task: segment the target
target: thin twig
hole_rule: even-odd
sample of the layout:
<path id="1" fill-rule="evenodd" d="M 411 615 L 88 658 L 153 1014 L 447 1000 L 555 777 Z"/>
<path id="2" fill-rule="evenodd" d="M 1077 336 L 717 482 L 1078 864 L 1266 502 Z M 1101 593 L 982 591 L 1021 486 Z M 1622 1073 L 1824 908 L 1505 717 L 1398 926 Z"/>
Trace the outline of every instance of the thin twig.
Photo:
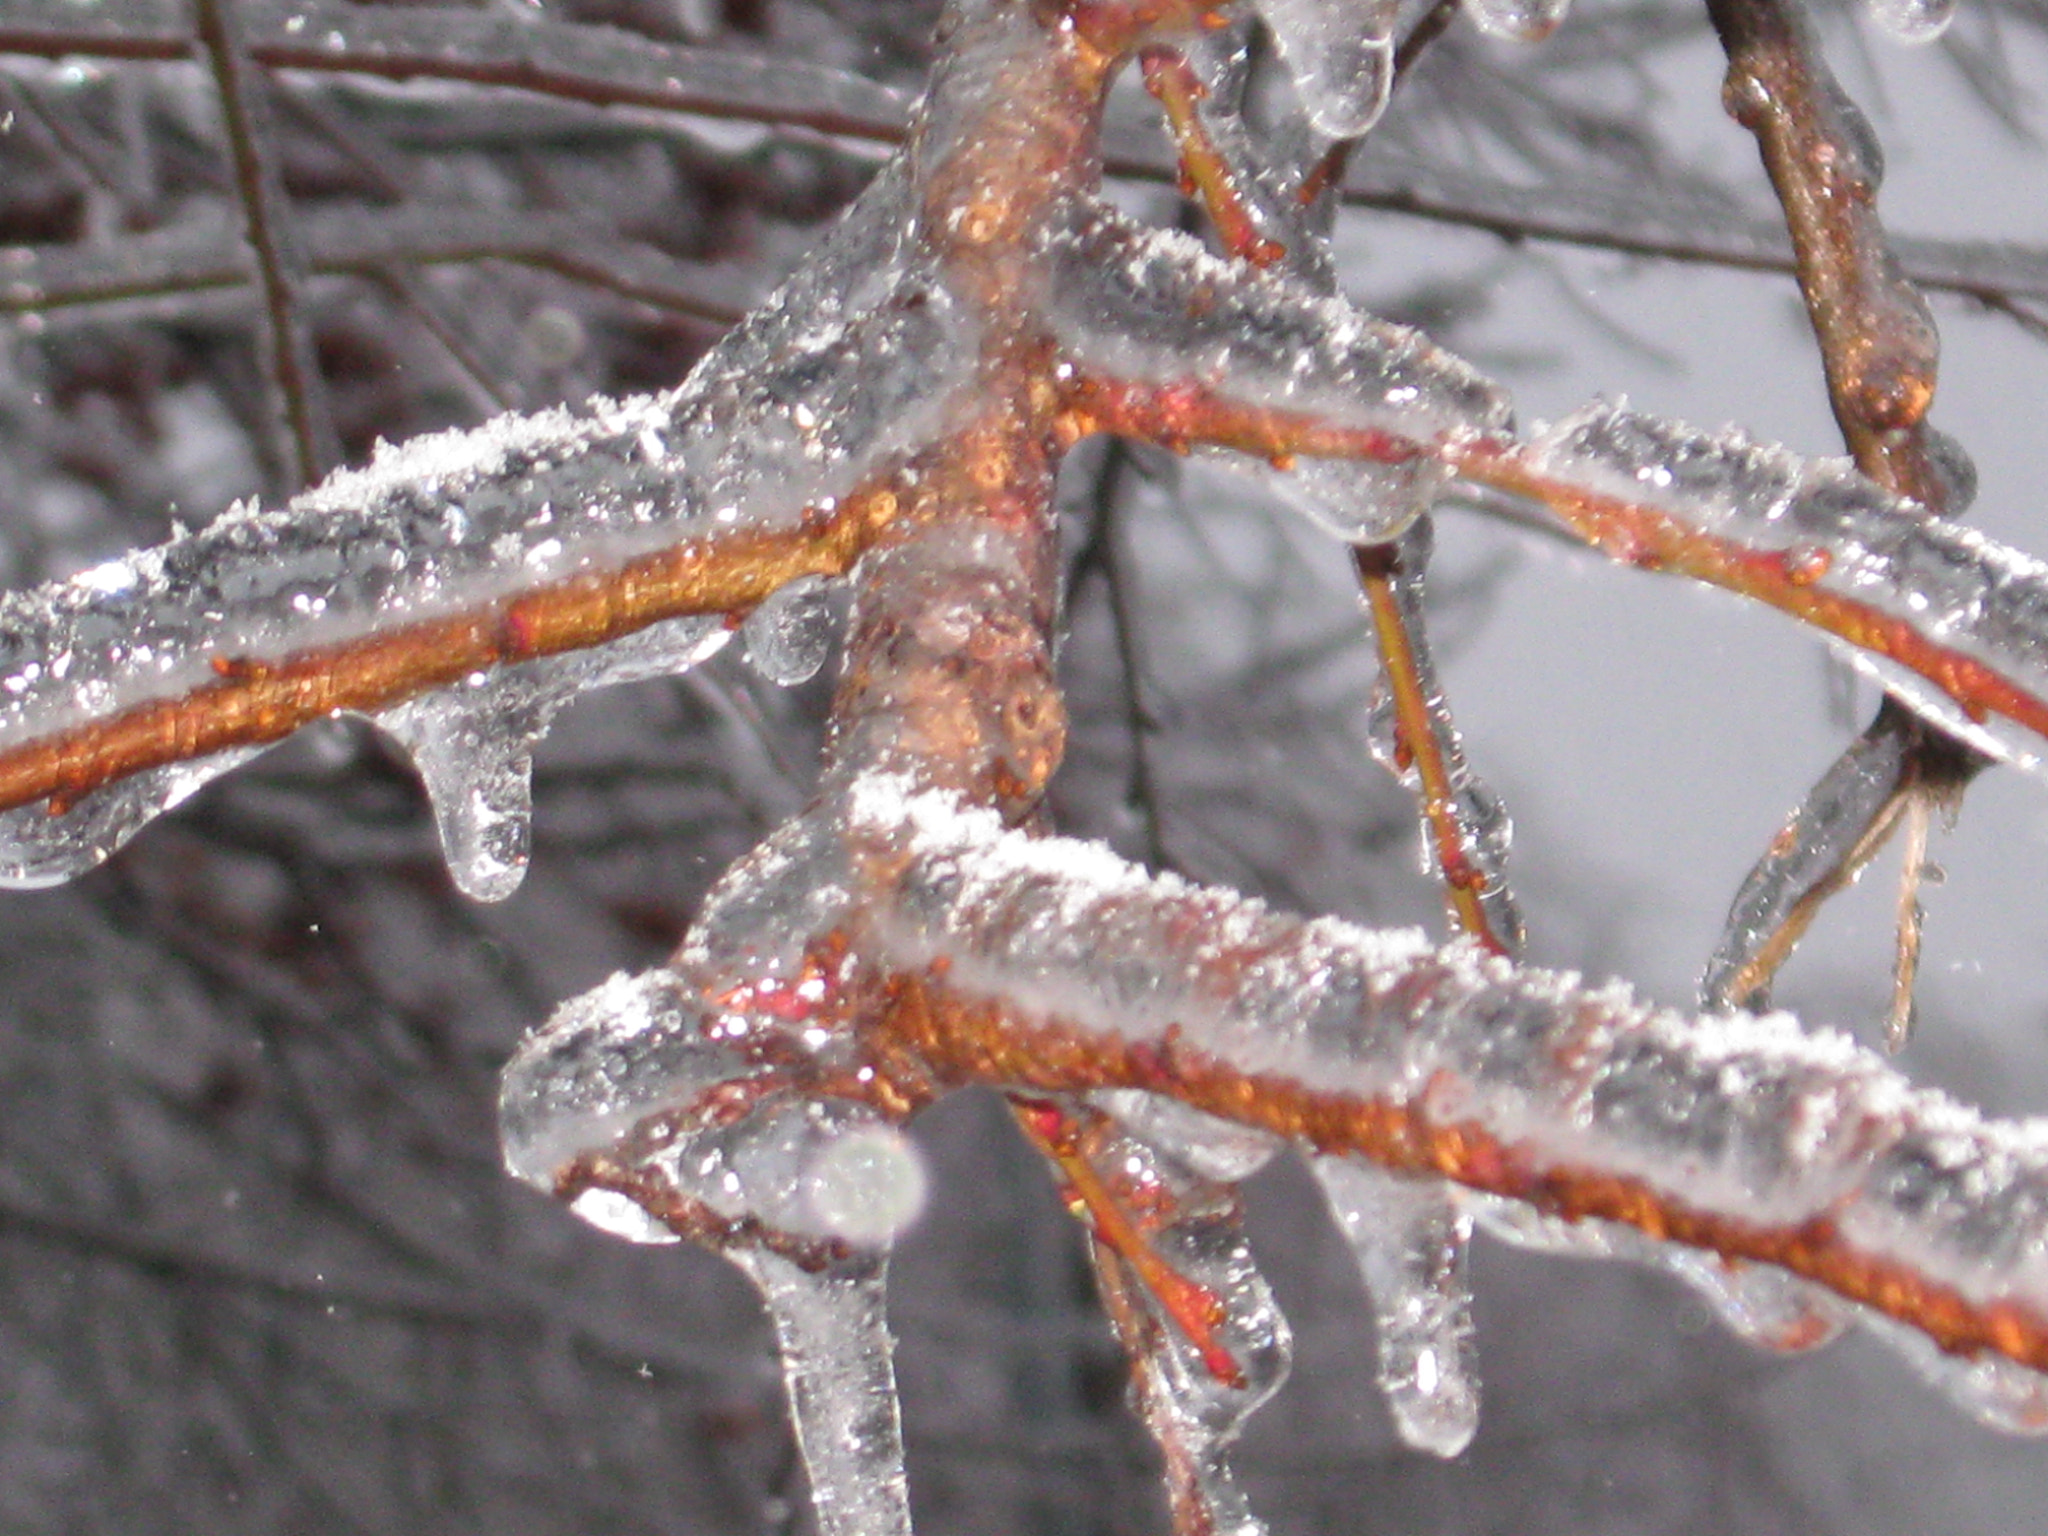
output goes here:
<path id="1" fill-rule="evenodd" d="M 1874 135 L 1834 79 L 1799 0 L 1709 0 L 1709 12 L 1730 62 L 1723 96 L 1732 115 L 1754 134 L 1793 241 L 1799 281 L 1821 353 L 1831 405 L 1853 458 L 1866 477 L 1938 515 L 1951 512 L 1952 488 L 1937 461 L 1925 417 L 1935 389 L 1939 338 L 1925 302 L 1901 270 L 1875 206 L 1882 168 Z M 1879 815 L 1855 841 L 1842 868 L 1813 867 L 1819 882 L 1789 910 L 1797 925 L 1762 940 L 1748 973 L 1748 995 L 1760 997 L 1821 901 L 1848 882 L 1902 818 L 1911 835 L 1902 875 L 1888 1039 L 1902 1045 L 1910 1017 L 1921 939 L 1920 881 L 1930 796 L 1953 797 L 1989 760 L 1903 716 L 1889 700 L 1869 731 L 1909 733 L 1892 796 L 1871 803 Z"/>
<path id="2" fill-rule="evenodd" d="M 1144 831 L 1146 860 L 1153 869 L 1175 868 L 1164 839 L 1163 814 L 1151 760 L 1150 737 L 1156 726 L 1144 698 L 1143 670 L 1137 648 L 1136 616 L 1132 610 L 1117 538 L 1124 487 L 1130 470 L 1130 451 L 1119 441 L 1111 440 L 1091 490 L 1092 515 L 1089 534 L 1072 562 L 1068 585 L 1070 603 L 1088 577 L 1099 575 L 1104 583 L 1124 693 L 1126 732 L 1131 756 L 1127 801 L 1139 811 Z"/>
<path id="3" fill-rule="evenodd" d="M 294 489 L 311 485 L 340 460 L 302 301 L 305 267 L 290 220 L 281 170 L 275 159 L 277 139 L 264 82 L 250 56 L 235 0 L 194 0 L 199 38 L 205 61 L 213 74 L 245 219 L 248 244 L 254 253 L 267 322 L 265 351 L 285 410 L 293 451 Z"/>

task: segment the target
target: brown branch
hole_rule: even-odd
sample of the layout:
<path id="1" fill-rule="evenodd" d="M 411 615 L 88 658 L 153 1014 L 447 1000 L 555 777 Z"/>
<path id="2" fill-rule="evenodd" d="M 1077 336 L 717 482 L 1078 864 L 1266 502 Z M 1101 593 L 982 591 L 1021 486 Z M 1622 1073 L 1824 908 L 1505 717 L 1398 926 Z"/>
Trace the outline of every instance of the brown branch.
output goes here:
<path id="1" fill-rule="evenodd" d="M 909 1047 L 948 1085 L 994 1084 L 1052 1093 L 1120 1087 L 1167 1093 L 1182 1103 L 1329 1154 L 1359 1156 L 1398 1172 L 1435 1177 L 1518 1201 L 1569 1221 L 1605 1220 L 1728 1258 L 1776 1265 L 1916 1329 L 1952 1355 L 1999 1354 L 2036 1370 L 2048 1371 L 2048 1316 L 2021 1300 L 1976 1301 L 1894 1256 L 1869 1251 L 1846 1237 L 1829 1212 L 1815 1212 L 1787 1224 L 1748 1219 L 1694 1206 L 1645 1178 L 1554 1158 L 1535 1141 L 1507 1138 L 1483 1122 L 1442 1118 L 1430 1107 L 1431 1096 L 1451 1094 L 1443 1081 L 1379 1094 L 1312 1088 L 1281 1074 L 1250 1073 L 1198 1050 L 1177 1046 L 1164 1056 L 1153 1042 L 1118 1038 L 1055 1016 L 1029 1016 L 950 986 L 941 975 L 897 976 L 895 1006 L 882 1030 Z"/>
<path id="2" fill-rule="evenodd" d="M 1825 549 L 1758 550 L 1621 497 L 1599 493 L 1555 475 L 1519 446 L 1484 439 L 1451 447 L 1447 455 L 1461 476 L 1542 502 L 1587 541 L 1616 560 L 1638 568 L 1681 575 L 1755 599 L 1927 678 L 1974 718 L 1995 713 L 2048 740 L 2048 703 L 1988 664 L 1924 634 L 1907 621 L 1818 584 L 1831 558 Z"/>
<path id="3" fill-rule="evenodd" d="M 0 810 L 50 799 L 55 809 L 114 780 L 157 766 L 281 739 L 309 722 L 343 711 L 376 711 L 485 669 L 603 644 L 666 619 L 695 614 L 742 614 L 799 575 L 843 575 L 897 515 L 898 498 L 883 484 L 844 498 L 831 513 L 788 532 L 742 531 L 688 541 L 603 573 L 588 573 L 463 612 L 297 653 L 272 664 L 225 656 L 214 659 L 218 680 L 174 698 L 153 701 L 0 751 Z"/>
<path id="4" fill-rule="evenodd" d="M 1439 731 L 1436 710 L 1442 707 L 1426 695 L 1419 647 L 1427 643 L 1419 628 L 1409 624 L 1397 586 L 1402 580 L 1419 580 L 1419 572 L 1403 571 L 1399 542 L 1353 547 L 1353 567 L 1371 623 L 1394 713 L 1397 752 L 1404 768 L 1412 768 L 1424 827 L 1430 838 L 1434 860 L 1454 922 L 1491 953 L 1511 957 L 1519 947 L 1519 934 L 1497 932 L 1481 898 L 1489 874 L 1469 844 L 1467 822 L 1460 812 L 1456 776 L 1448 751 L 1452 746 Z"/>
<path id="5" fill-rule="evenodd" d="M 1003 830 L 993 815 L 895 780 L 855 786 L 850 820 L 872 881 L 859 944 L 885 970 L 855 1014 L 872 1061 L 915 1060 L 922 1090 L 975 1083 L 1044 1093 L 1123 1088 L 1152 1092 L 1325 1153 L 1363 1157 L 1399 1173 L 1445 1178 L 1571 1220 L 1602 1219 L 1730 1258 L 1775 1264 L 1912 1327 L 1955 1355 L 1995 1352 L 2037 1370 L 2048 1368 L 2048 1292 L 2035 1258 L 2048 1226 L 2038 1194 L 2048 1170 L 2030 1128 L 1978 1120 L 1938 1093 L 1916 1089 L 1841 1037 L 1813 1038 L 1783 1019 L 1735 1030 L 1726 1018 L 1686 1020 L 1627 995 L 1451 947 L 1278 913 L 1235 892 L 1143 875 L 1101 848 Z"/>
<path id="6" fill-rule="evenodd" d="M 1723 99 L 1731 114 L 1754 135 L 1793 242 L 1800 285 L 1822 358 L 1832 409 L 1857 467 L 1872 481 L 1940 516 L 1952 511 L 1953 488 L 1938 462 L 1924 417 L 1935 390 L 1939 337 L 1924 300 L 1902 272 L 1876 208 L 1882 153 L 1868 124 L 1834 79 L 1799 0 L 1709 0 L 1708 10 L 1729 60 Z M 1786 926 L 1764 939 L 1730 1002 L 1758 1000 L 1827 895 L 1846 886 L 1903 817 L 1923 847 L 1909 847 L 1902 876 L 1888 1039 L 1902 1045 L 1908 1032 L 1920 944 L 1921 910 L 1917 897 L 1930 795 L 1951 804 L 1989 759 L 1915 721 L 1888 699 L 1869 731 L 1907 734 L 1895 788 L 1837 868 L 1816 868 L 1817 881 L 1788 912 Z"/>

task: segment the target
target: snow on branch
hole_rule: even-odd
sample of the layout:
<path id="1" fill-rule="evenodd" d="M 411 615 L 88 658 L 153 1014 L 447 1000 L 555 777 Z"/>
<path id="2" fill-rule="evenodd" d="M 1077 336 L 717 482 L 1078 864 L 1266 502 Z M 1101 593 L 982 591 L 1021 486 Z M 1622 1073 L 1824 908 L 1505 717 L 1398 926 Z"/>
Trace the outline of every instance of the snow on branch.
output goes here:
<path id="1" fill-rule="evenodd" d="M 994 813 L 887 779 L 866 779 L 849 800 L 851 833 L 868 857 L 892 870 L 885 899 L 863 918 L 871 938 L 913 994 L 875 1026 L 879 1041 L 906 1039 L 941 1078 L 1054 1090 L 1113 1085 L 1151 1091 L 1329 1153 L 1363 1157 L 1402 1173 L 1441 1176 L 1575 1222 L 1593 1218 L 1736 1259 L 1774 1264 L 1928 1336 L 1950 1354 L 1930 1374 L 1975 1409 L 2014 1427 L 2048 1430 L 2048 1225 L 2048 1122 L 1992 1122 L 1936 1092 L 1915 1088 L 1845 1035 L 1804 1031 L 1789 1015 L 1686 1017 L 1640 1003 L 1624 988 L 1515 966 L 1466 943 L 1437 948 L 1418 932 L 1380 933 L 1330 919 L 1301 920 L 1234 893 L 1139 871 L 1100 846 L 1009 830 Z"/>

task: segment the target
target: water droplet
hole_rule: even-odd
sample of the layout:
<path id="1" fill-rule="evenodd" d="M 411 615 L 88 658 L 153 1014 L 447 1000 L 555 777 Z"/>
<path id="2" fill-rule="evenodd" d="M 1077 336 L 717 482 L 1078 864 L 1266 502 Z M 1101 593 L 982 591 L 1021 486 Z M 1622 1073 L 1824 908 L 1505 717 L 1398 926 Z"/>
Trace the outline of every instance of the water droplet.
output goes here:
<path id="1" fill-rule="evenodd" d="M 828 655 L 836 624 L 829 584 L 818 577 L 802 577 L 784 585 L 762 602 L 746 620 L 742 629 L 748 662 L 771 681 L 784 686 L 802 684 L 817 674 Z"/>
<path id="2" fill-rule="evenodd" d="M 1545 39 L 1562 23 L 1569 9 L 1570 0 L 1468 0 L 1467 9 L 1476 25 L 1489 35 L 1511 41 L 1531 43 Z"/>
<path id="3" fill-rule="evenodd" d="M 1866 9 L 1875 23 L 1897 41 L 1916 44 L 1932 42 L 1942 36 L 1953 20 L 1956 12 L 1956 0 L 1866 0 Z"/>
<path id="4" fill-rule="evenodd" d="M 1354 138 L 1367 132 L 1382 114 L 1392 86 L 1394 49 L 1391 31 L 1399 0 L 1260 0 L 1259 10 L 1268 25 L 1309 118 L 1319 132 L 1333 139 Z"/>

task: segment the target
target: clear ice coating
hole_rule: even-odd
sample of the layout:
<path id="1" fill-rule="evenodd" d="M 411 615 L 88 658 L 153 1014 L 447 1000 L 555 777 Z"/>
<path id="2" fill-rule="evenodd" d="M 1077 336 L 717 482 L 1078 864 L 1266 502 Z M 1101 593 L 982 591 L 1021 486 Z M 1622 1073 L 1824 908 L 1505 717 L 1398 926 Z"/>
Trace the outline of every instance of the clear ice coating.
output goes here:
<path id="1" fill-rule="evenodd" d="M 1180 1282 L 1198 1287 L 1215 1306 L 1209 1340 L 1194 1340 L 1130 1262 L 1095 1237 L 1092 1250 L 1110 1312 L 1136 1365 L 1135 1384 L 1140 1412 L 1165 1452 L 1177 1527 L 1213 1531 L 1219 1536 L 1263 1536 L 1263 1529 L 1232 1474 L 1227 1453 L 1249 1416 L 1280 1388 L 1292 1363 L 1292 1335 L 1244 1235 L 1240 1200 L 1232 1182 L 1207 1178 L 1169 1149 L 1118 1121 L 1119 1133 L 1094 1146 L 1089 1156 L 1104 1184 L 1133 1194 L 1135 1204 L 1149 1213 L 1144 1239 Z M 1162 1123 L 1170 1140 L 1195 1128 L 1170 1117 Z M 1140 1095 L 1116 1095 L 1127 1106 Z M 1239 1149 L 1250 1151 L 1240 1132 Z"/>
<path id="2" fill-rule="evenodd" d="M 1791 583 L 1850 600 L 1979 666 L 2035 701 L 2048 696 L 2048 565 L 1887 494 L 1841 460 L 1801 458 L 1730 427 L 1711 433 L 1603 402 L 1536 434 L 1530 443 L 1530 464 L 1585 491 L 1632 501 L 1756 554 L 1780 561 Z M 1872 674 L 1911 709 L 1996 759 L 2035 769 L 2041 762 L 2043 741 L 2002 714 L 1963 704 L 1929 678 L 1884 657 L 1844 646 L 1849 661 Z"/>
<path id="3" fill-rule="evenodd" d="M 1571 0 L 1466 0 L 1465 9 L 1477 26 L 1489 35 L 1511 41 L 1536 42 L 1546 38 L 1565 20 Z"/>
<path id="4" fill-rule="evenodd" d="M 1318 1157 L 1310 1165 L 1356 1258 L 1375 1310 L 1380 1384 L 1402 1440 L 1414 1448 L 1447 1458 L 1461 1454 L 1476 1431 L 1481 1400 L 1468 1262 L 1471 1220 L 1442 1181 L 1408 1178 L 1353 1159 Z"/>
<path id="5" fill-rule="evenodd" d="M 1388 99 L 1394 76 L 1393 30 L 1401 0 L 1257 0 L 1257 9 L 1269 28 L 1303 105 L 1315 127 L 1332 140 L 1362 136 L 1379 120 Z"/>
<path id="6" fill-rule="evenodd" d="M 663 967 L 637 976 L 616 975 L 588 992 L 559 1006 L 545 1024 L 527 1035 L 503 1069 L 500 1090 L 500 1136 L 506 1168 L 518 1179 L 551 1193 L 561 1170 L 583 1153 L 610 1146 L 644 1118 L 663 1111 L 685 1109 L 710 1088 L 746 1078 L 754 1069 L 739 1045 L 705 1027 L 709 1014 L 700 993 L 674 971 Z"/>
<path id="7" fill-rule="evenodd" d="M 1812 893 L 1851 868 L 1860 846 L 1897 791 L 1912 748 L 1908 731 L 1891 716 L 1863 735 L 1826 771 L 1741 885 L 1700 985 L 1701 1008 L 1710 1012 L 1768 1001 L 1767 992 L 1756 992 L 1750 971 L 1765 946 Z"/>
<path id="8" fill-rule="evenodd" d="M 1261 88 L 1264 54 L 1253 54 L 1254 23 L 1247 17 L 1233 26 L 1200 30 L 1180 41 L 1179 50 L 1202 88 L 1192 106 L 1200 127 L 1229 175 L 1231 191 L 1254 236 L 1279 246 L 1284 253 L 1284 270 L 1319 293 L 1336 292 L 1328 239 L 1335 201 L 1305 187 L 1306 178 L 1327 151 L 1328 137 L 1313 127 L 1296 93 Z"/>
<path id="9" fill-rule="evenodd" d="M 277 511 L 238 506 L 207 527 L 40 588 L 0 596 L 0 749 L 216 684 L 224 674 L 493 605 L 682 542 L 741 528 L 793 526 L 807 509 L 831 504 L 892 456 L 937 430 L 974 361 L 973 328 L 939 283 L 899 254 L 910 212 L 902 174 L 881 174 L 811 264 L 708 354 L 680 387 L 661 395 L 540 411 L 380 448 L 367 468 L 342 471 Z M 413 749 L 436 797 L 438 819 L 464 888 L 502 896 L 524 863 L 526 762 L 537 732 L 527 726 L 559 705 L 563 688 L 597 686 L 611 674 L 531 662 L 503 686 L 488 681 L 390 711 L 383 721 Z M 33 807 L 0 821 L 0 879 L 41 884 L 87 866 L 230 759 L 147 775 L 38 823 Z M 812 653 L 808 621 L 769 648 L 786 676 Z M 672 657 L 688 650 L 669 638 L 657 644 Z"/>
<path id="10" fill-rule="evenodd" d="M 66 807 L 37 802 L 0 812 L 0 886 L 29 889 L 66 882 L 101 863 L 158 814 L 176 806 L 207 783 L 248 758 L 250 751 L 237 749 L 140 773 L 81 796 Z"/>
<path id="11" fill-rule="evenodd" d="M 1447 813 L 1454 824 L 1464 871 L 1443 869 L 1444 856 L 1427 813 L 1421 827 L 1423 873 L 1447 882 L 1455 878 L 1475 882 L 1479 907 L 1492 933 L 1510 955 L 1519 955 L 1525 936 L 1524 922 L 1504 872 L 1514 829 L 1501 800 L 1470 767 L 1445 694 L 1436 673 L 1424 604 L 1426 573 L 1433 546 L 1433 528 L 1427 519 L 1419 516 L 1400 536 L 1389 585 L 1400 616 L 1413 677 L 1421 692 L 1423 709 L 1453 796 Z M 1377 761 L 1420 800 L 1424 790 L 1414 755 L 1401 741 L 1391 681 L 1383 673 L 1377 681 L 1368 716 L 1368 741 Z"/>
<path id="12" fill-rule="evenodd" d="M 1419 450 L 1451 438 L 1508 430 L 1512 418 L 1506 396 L 1486 378 L 1415 331 L 1373 318 L 1340 299 L 1315 296 L 1287 278 L 1251 273 L 1211 256 L 1191 238 L 1174 231 L 1138 228 L 1105 211 L 1092 210 L 1049 238 L 1054 268 L 1047 315 L 1066 355 L 1105 377 L 1164 385 L 1196 382 L 1222 402 L 1304 415 L 1339 429 L 1375 431 L 1417 447 L 1397 452 L 1392 472 L 1430 480 L 1441 473 Z M 1304 460 L 1296 467 L 1319 521 L 1344 538 L 1361 541 L 1389 538 L 1416 514 L 1417 495 L 1384 495 L 1385 484 L 1351 463 L 1320 465 Z"/>
<path id="13" fill-rule="evenodd" d="M 1571 1222 L 1548 1216 L 1520 1203 L 1472 1191 L 1460 1191 L 1460 1200 L 1482 1229 L 1513 1246 L 1560 1256 L 1631 1260 L 1669 1273 L 1692 1288 L 1730 1331 L 1755 1346 L 1781 1353 L 1815 1349 L 1837 1336 L 1855 1309 L 1824 1290 L 1773 1266 L 1726 1260 L 1717 1255 L 1656 1242 L 1634 1229 L 1598 1220 Z"/>
<path id="14" fill-rule="evenodd" d="M 896 966 L 945 965 L 949 987 L 1049 1021 L 1080 1039 L 1201 1054 L 1220 1067 L 1344 1103 L 1426 1107 L 1431 1122 L 1493 1139 L 1533 1178 L 1550 1169 L 1623 1182 L 1676 1209 L 1722 1217 L 1746 1230 L 1825 1231 L 1855 1272 L 1898 1273 L 1977 1305 L 2048 1318 L 2048 1121 L 1990 1122 L 1934 1091 L 1917 1089 L 1844 1035 L 1805 1031 L 1789 1015 L 1725 1015 L 1695 1020 L 1644 1005 L 1619 985 L 1591 989 L 1572 976 L 1514 967 L 1466 942 L 1435 949 L 1418 934 L 1382 934 L 1331 920 L 1290 919 L 1238 894 L 1143 872 L 1100 845 L 1008 831 L 997 816 L 900 780 L 860 780 L 851 795 L 851 835 L 886 842 L 902 873 L 871 914 L 873 940 Z M 1778 1348 L 1808 1347 L 1833 1331 L 1835 1304 L 1762 1267 L 1672 1264 L 1747 1335 Z M 1967 1408 L 2026 1425 L 2040 1377 L 1975 1356 L 1943 1374 Z M 1640 1235 L 1569 1226 L 1540 1217 L 1522 1223 L 1521 1239 L 1627 1255 L 1648 1245 Z"/>
<path id="15" fill-rule="evenodd" d="M 1940 38 L 1954 20 L 1958 0 L 1865 0 L 1865 9 L 1878 26 L 1897 41 L 1908 43 L 1928 43 Z"/>
<path id="16" fill-rule="evenodd" d="M 809 681 L 822 667 L 830 651 L 835 619 L 828 582 L 816 577 L 802 577 L 785 585 L 754 610 L 741 627 L 747 661 L 768 680 L 786 687 Z"/>

